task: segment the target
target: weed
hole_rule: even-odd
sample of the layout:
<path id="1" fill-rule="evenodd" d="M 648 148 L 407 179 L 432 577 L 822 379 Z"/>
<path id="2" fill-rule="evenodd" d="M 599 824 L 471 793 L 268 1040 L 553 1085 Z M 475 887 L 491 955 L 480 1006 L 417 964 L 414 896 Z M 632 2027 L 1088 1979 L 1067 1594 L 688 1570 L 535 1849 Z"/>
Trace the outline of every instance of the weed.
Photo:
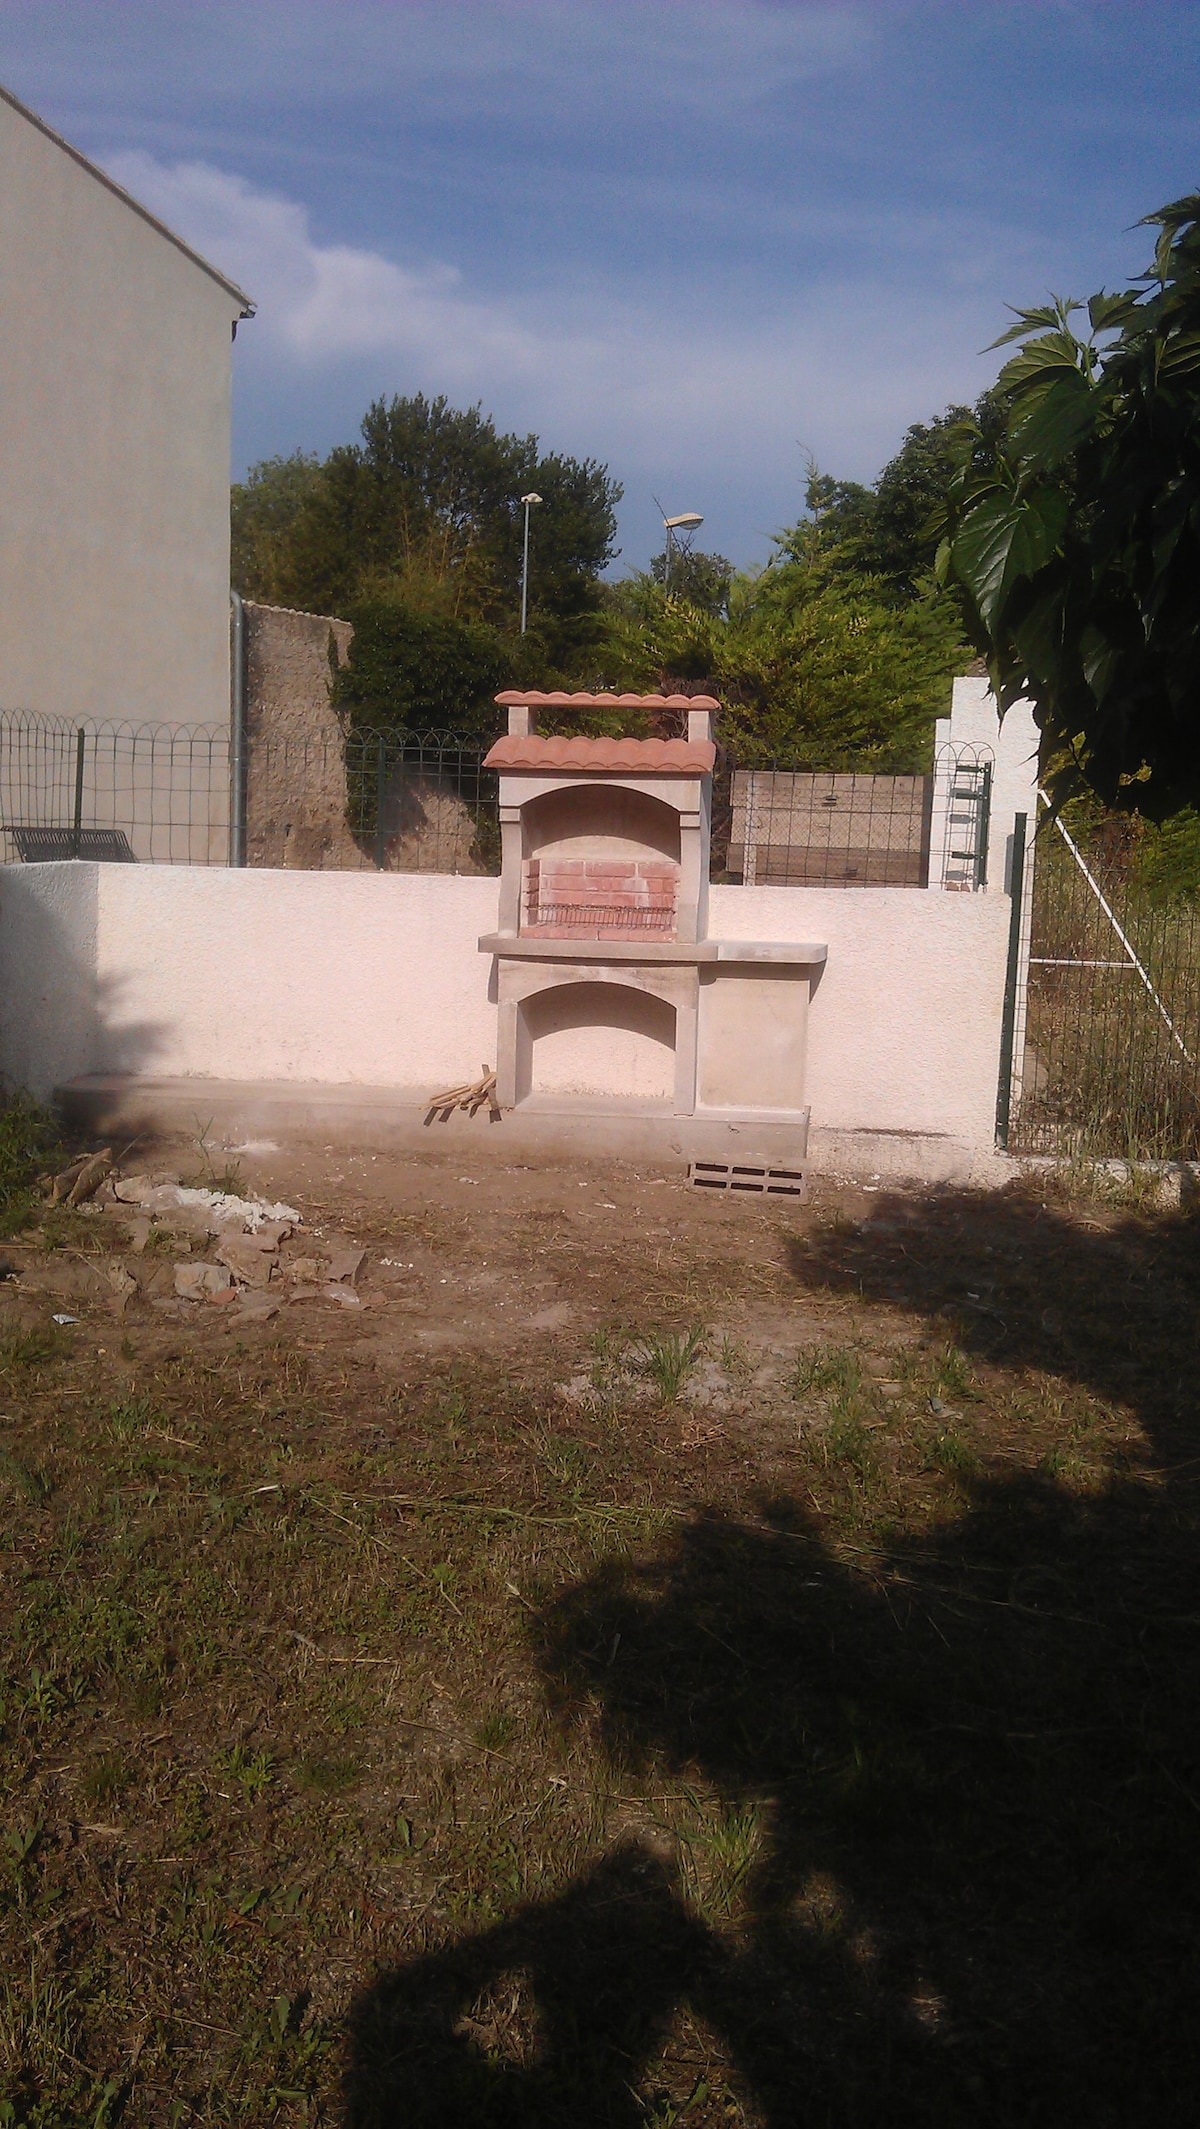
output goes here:
<path id="1" fill-rule="evenodd" d="M 93 1759 L 85 1769 L 80 1779 L 80 1793 L 85 1802 L 94 1809 L 118 1802 L 131 1785 L 134 1777 L 125 1755 L 118 1749 L 110 1749 Z"/>
<path id="2" fill-rule="evenodd" d="M 761 1846 L 762 1832 L 759 1806 L 752 1804 L 743 1806 L 727 1805 L 716 1818 L 700 1817 L 695 1823 L 679 1829 L 679 1836 L 690 1862 L 691 1892 L 708 1916 L 728 1916 L 734 1907 L 737 1893 Z"/>
<path id="3" fill-rule="evenodd" d="M 827 1463 L 838 1463 L 850 1466 L 864 1482 L 876 1475 L 878 1465 L 877 1455 L 858 1400 L 848 1393 L 830 1399 L 828 1422 L 824 1431 L 823 1444 Z"/>
<path id="4" fill-rule="evenodd" d="M 6 1829 L 3 1838 L 3 1860 L 15 1884 L 20 1905 L 25 1906 L 27 1879 L 44 1831 L 44 1817 L 39 1813 L 32 1819 Z"/>
<path id="5" fill-rule="evenodd" d="M 337 1756 L 318 1756 L 302 1756 L 292 1764 L 292 1776 L 299 1788 L 322 1795 L 334 1795 L 355 1787 L 362 1779 L 363 1769 L 361 1761 L 353 1755 Z"/>
<path id="6" fill-rule="evenodd" d="M 722 1370 L 732 1379 L 747 1379 L 751 1372 L 751 1364 L 745 1349 L 735 1340 L 723 1334 L 719 1350 L 719 1359 Z"/>
<path id="7" fill-rule="evenodd" d="M 50 1482 L 41 1470 L 32 1466 L 0 1444 L 0 1476 L 9 1479 L 33 1505 L 40 1506 L 46 1501 L 51 1491 Z"/>
<path id="8" fill-rule="evenodd" d="M 102 1420 L 103 1429 L 114 1442 L 120 1442 L 145 1433 L 158 1417 L 153 1401 L 145 1394 L 111 1402 L 105 1409 Z"/>
<path id="9" fill-rule="evenodd" d="M 23 1370 L 37 1368 L 63 1357 L 69 1352 L 69 1343 L 56 1328 L 35 1326 L 24 1330 L 11 1329 L 0 1338 L 0 1370 Z"/>
<path id="10" fill-rule="evenodd" d="M 824 1343 L 819 1343 L 802 1349 L 797 1357 L 793 1380 L 794 1395 L 839 1392 L 846 1396 L 855 1396 L 861 1388 L 862 1376 L 861 1362 L 857 1354 L 848 1349 Z"/>
<path id="11" fill-rule="evenodd" d="M 201 1163 L 200 1170 L 183 1178 L 185 1187 L 201 1188 L 231 1195 L 239 1195 L 242 1188 L 240 1161 L 227 1159 L 220 1171 L 216 1168 L 208 1142 L 215 1120 L 212 1116 L 204 1124 L 197 1115 L 193 1120 L 195 1127 L 194 1140 Z"/>
<path id="12" fill-rule="evenodd" d="M 255 1801 L 270 1784 L 275 1772 L 275 1763 L 269 1751 L 250 1752 L 245 1746 L 239 1744 L 217 1758 L 215 1765 L 218 1774 L 235 1782 L 241 1789 L 247 1803 Z"/>
<path id="13" fill-rule="evenodd" d="M 932 1373 L 933 1388 L 947 1396 L 962 1399 L 973 1399 L 977 1394 L 977 1383 L 974 1371 L 966 1355 L 952 1342 L 948 1342 L 934 1357 Z"/>
<path id="14" fill-rule="evenodd" d="M 40 1173 L 52 1166 L 61 1149 L 60 1133 L 50 1112 L 25 1094 L 18 1091 L 0 1103 L 0 1234 L 12 1234 L 29 1220 L 37 1205 L 36 1183 Z"/>
<path id="15" fill-rule="evenodd" d="M 663 1404 L 673 1402 L 679 1398 L 706 1343 L 707 1333 L 703 1325 L 695 1325 L 686 1333 L 661 1333 L 649 1335 L 629 1350 L 629 1364 L 652 1382 Z"/>
<path id="16" fill-rule="evenodd" d="M 973 1475 L 978 1467 L 978 1459 L 972 1446 L 952 1426 L 943 1426 L 932 1435 L 927 1448 L 927 1466 L 943 1471 L 952 1478 L 965 1479 Z"/>
<path id="17" fill-rule="evenodd" d="M 479 1724 L 474 1733 L 476 1743 L 486 1750 L 501 1751 L 512 1739 L 516 1727 L 514 1715 L 504 1710 L 497 1710 L 490 1714 Z"/>

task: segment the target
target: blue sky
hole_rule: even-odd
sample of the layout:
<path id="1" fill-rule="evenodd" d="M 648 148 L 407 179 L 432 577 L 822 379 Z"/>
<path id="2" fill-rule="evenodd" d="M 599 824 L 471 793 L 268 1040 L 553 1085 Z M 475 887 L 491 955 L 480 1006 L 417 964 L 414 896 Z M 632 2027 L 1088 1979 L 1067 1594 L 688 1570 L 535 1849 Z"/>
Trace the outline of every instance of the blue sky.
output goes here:
<path id="1" fill-rule="evenodd" d="M 486 407 L 505 428 L 538 431 L 546 446 L 603 459 L 624 485 L 621 566 L 641 566 L 660 539 L 654 502 L 705 514 L 699 541 L 745 564 L 764 560 L 772 531 L 799 516 L 808 455 L 830 473 L 870 479 L 913 422 L 981 389 L 999 360 L 980 352 L 1006 322 L 1004 304 L 1122 284 L 1149 254 L 1137 217 L 1200 182 L 1200 7 L 1068 0 L 827 5 L 730 0 L 174 0 L 0 0 L 0 79 L 247 287 L 260 309 L 235 346 L 235 470 L 270 453 L 348 440 L 372 396 L 420 389 Z"/>

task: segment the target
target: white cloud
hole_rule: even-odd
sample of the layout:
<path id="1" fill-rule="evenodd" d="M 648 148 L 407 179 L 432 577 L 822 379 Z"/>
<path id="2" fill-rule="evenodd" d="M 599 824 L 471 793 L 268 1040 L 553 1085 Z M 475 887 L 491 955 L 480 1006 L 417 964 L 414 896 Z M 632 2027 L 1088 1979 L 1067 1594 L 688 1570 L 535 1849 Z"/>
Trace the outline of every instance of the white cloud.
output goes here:
<path id="1" fill-rule="evenodd" d="M 505 300 L 472 291 L 449 265 L 404 266 L 374 250 L 317 242 L 304 207 L 202 163 L 163 165 L 141 151 L 108 158 L 111 174 L 252 295 L 259 314 L 239 335 L 239 359 L 284 402 L 292 390 L 311 408 L 314 392 L 351 372 L 362 384 L 359 411 L 373 391 L 442 391 L 462 403 L 479 399 L 506 426 L 537 429 L 548 445 L 603 457 L 628 484 L 681 479 L 692 489 L 738 494 L 737 518 L 763 533 L 796 512 L 804 452 L 840 472 L 869 473 L 894 447 L 907 422 L 977 389 L 982 380 L 968 354 L 983 338 L 985 295 L 963 289 L 904 313 L 881 285 L 826 282 L 757 317 L 714 293 L 706 308 L 654 289 L 570 286 L 556 302 L 544 292 Z"/>

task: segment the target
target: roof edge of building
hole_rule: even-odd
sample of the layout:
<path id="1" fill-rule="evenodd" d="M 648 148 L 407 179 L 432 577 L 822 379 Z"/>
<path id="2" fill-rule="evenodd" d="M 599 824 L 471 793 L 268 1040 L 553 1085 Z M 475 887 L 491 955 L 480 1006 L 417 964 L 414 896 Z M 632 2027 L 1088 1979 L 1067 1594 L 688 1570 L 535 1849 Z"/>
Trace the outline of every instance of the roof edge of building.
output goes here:
<path id="1" fill-rule="evenodd" d="M 241 288 L 215 267 L 142 203 L 2 84 L 0 84 L 0 98 L 131 209 L 220 286 L 241 305 L 239 317 L 245 319 L 255 316 L 255 305 Z"/>

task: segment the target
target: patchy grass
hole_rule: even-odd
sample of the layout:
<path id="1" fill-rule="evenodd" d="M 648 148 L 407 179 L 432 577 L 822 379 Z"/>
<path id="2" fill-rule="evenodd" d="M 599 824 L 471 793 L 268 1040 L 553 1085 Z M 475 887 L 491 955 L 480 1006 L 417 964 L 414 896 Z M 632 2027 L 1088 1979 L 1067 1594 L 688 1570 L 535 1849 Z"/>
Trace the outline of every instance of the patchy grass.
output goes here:
<path id="1" fill-rule="evenodd" d="M 1024 1194 L 876 1198 L 864 1221 L 769 1209 L 745 1278 L 754 1306 L 731 1321 L 740 1275 L 718 1260 L 711 1221 L 675 1239 L 637 1313 L 616 1251 L 603 1284 L 593 1241 L 579 1242 L 579 1275 L 614 1328 L 588 1343 L 588 1331 L 384 1364 L 363 1347 L 271 1326 L 246 1339 L 150 1322 L 4 1334 L 0 1434 L 0 2121 L 13 2129 L 196 2124 L 496 2125 L 781 2124 L 1184 2124 L 1195 2114 L 1200 1666 L 1195 1629 L 1200 1457 L 1194 1350 L 1200 1230 L 1187 1220 Z M 679 1404 L 702 1350 L 698 1308 L 737 1396 L 727 1409 Z M 593 1364 L 606 1397 L 569 1408 L 560 1381 Z M 475 1246 L 467 1226 L 439 1242 L 443 1269 Z M 648 1356 L 633 1403 L 618 1398 L 633 1355 Z"/>
<path id="2" fill-rule="evenodd" d="M 17 1231 L 33 1216 L 39 1201 L 36 1187 L 38 1177 L 52 1165 L 61 1148 L 60 1133 L 51 1112 L 19 1091 L 0 1100 L 0 1235 L 7 1236 Z"/>

